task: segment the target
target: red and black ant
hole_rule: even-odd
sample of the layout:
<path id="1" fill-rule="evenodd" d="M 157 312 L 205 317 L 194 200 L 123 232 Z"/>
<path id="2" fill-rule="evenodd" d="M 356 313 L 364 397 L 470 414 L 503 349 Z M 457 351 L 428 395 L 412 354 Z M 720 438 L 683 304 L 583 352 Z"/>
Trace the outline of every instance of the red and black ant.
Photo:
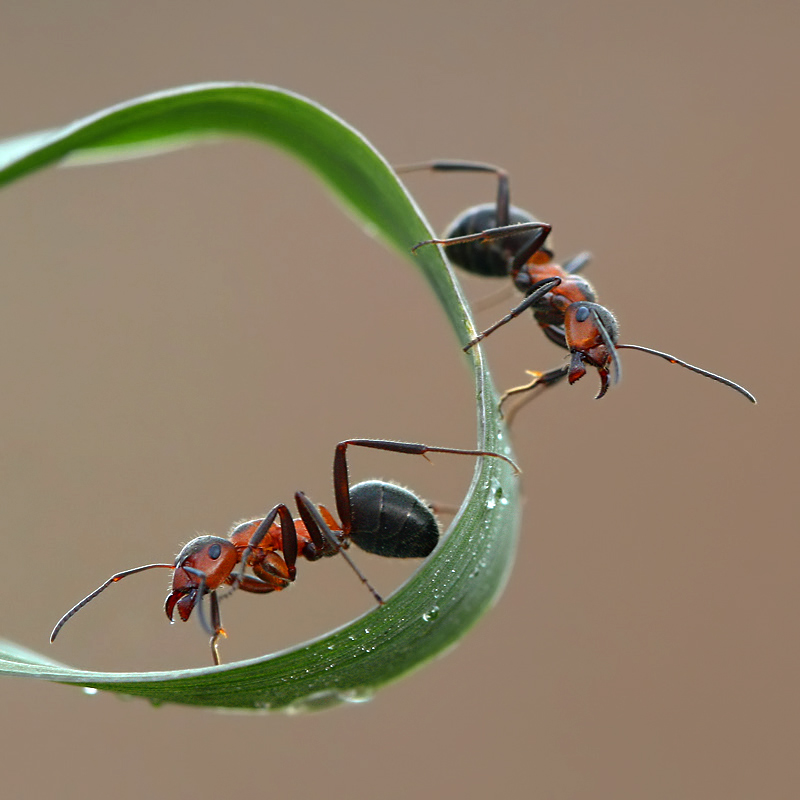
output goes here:
<path id="1" fill-rule="evenodd" d="M 489 277 L 511 277 L 514 285 L 526 297 L 506 315 L 473 338 L 463 349 L 468 350 L 487 336 L 529 308 L 548 339 L 571 353 L 570 363 L 544 373 L 528 371 L 534 379 L 527 384 L 507 390 L 501 398 L 501 406 L 508 397 L 540 387 L 550 386 L 568 377 L 570 385 L 586 374 L 586 364 L 597 369 L 601 383 L 598 399 L 606 393 L 613 368 L 612 382 L 616 384 L 621 379 L 621 367 L 617 353 L 619 349 L 633 349 L 652 354 L 735 389 L 755 404 L 756 399 L 748 390 L 726 378 L 689 364 L 669 354 L 638 345 L 618 343 L 618 325 L 612 313 L 596 302 L 596 294 L 590 283 L 577 274 L 586 266 L 592 256 L 587 251 L 578 254 L 562 265 L 555 263 L 553 251 L 544 246 L 552 227 L 523 210 L 511 205 L 508 174 L 499 167 L 477 162 L 438 160 L 395 168 L 398 173 L 418 170 L 490 172 L 498 177 L 497 201 L 472 207 L 460 214 L 450 225 L 442 238 L 419 242 L 412 250 L 431 244 L 446 245 L 451 261 L 467 271 Z"/>
<path id="2" fill-rule="evenodd" d="M 310 561 L 341 554 L 372 594 L 378 606 L 385 602 L 345 552 L 351 542 L 367 552 L 391 558 L 424 558 L 432 552 L 439 540 L 440 526 L 431 508 L 410 490 L 392 483 L 370 479 L 350 487 L 346 453 L 349 445 L 423 456 L 430 452 L 499 458 L 510 464 L 518 475 L 520 470 L 512 460 L 501 454 L 479 450 L 468 450 L 373 439 L 350 439 L 336 445 L 333 466 L 334 496 L 340 524 L 323 505 L 316 506 L 301 490 L 294 494 L 300 519 L 294 519 L 286 504 L 275 505 L 265 517 L 237 524 L 227 538 L 208 535 L 197 537 L 184 546 L 173 563 L 148 564 L 115 574 L 66 613 L 55 626 L 50 638 L 52 643 L 63 626 L 71 617 L 110 585 L 130 575 L 154 568 L 173 569 L 172 588 L 165 601 L 165 611 L 171 623 L 176 607 L 182 621 L 187 621 L 196 606 L 202 627 L 209 634 L 213 663 L 219 665 L 218 640 L 226 634 L 220 622 L 218 589 L 230 586 L 223 597 L 237 589 L 259 594 L 283 590 L 295 580 L 297 555 Z M 203 608 L 203 598 L 208 593 L 210 606 L 210 623 Z M 252 567 L 253 575 L 244 574 L 247 566 Z"/>

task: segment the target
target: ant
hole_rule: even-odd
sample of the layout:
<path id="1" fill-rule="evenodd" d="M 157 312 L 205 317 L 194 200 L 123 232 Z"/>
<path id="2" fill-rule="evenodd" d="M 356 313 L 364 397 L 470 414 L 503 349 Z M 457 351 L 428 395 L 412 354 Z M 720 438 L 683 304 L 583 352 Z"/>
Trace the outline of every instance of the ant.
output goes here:
<path id="1" fill-rule="evenodd" d="M 527 371 L 534 380 L 505 392 L 500 401 L 501 406 L 510 396 L 553 385 L 567 377 L 571 385 L 585 375 L 587 365 L 597 369 L 601 384 L 597 399 L 603 397 L 609 388 L 609 374 L 614 385 L 621 379 L 621 366 L 617 353 L 619 349 L 632 349 L 652 354 L 730 387 L 756 403 L 755 397 L 741 386 L 721 376 L 692 365 L 666 353 L 634 344 L 620 344 L 617 321 L 610 311 L 596 302 L 596 294 L 590 283 L 578 274 L 590 261 L 591 253 L 581 252 L 562 265 L 555 263 L 553 251 L 544 245 L 552 228 L 525 211 L 510 204 L 509 176 L 504 169 L 489 164 L 465 161 L 436 160 L 395 168 L 398 173 L 420 170 L 488 172 L 497 176 L 498 188 L 496 201 L 471 207 L 459 215 L 450 225 L 442 238 L 418 242 L 411 251 L 433 243 L 448 247 L 450 258 L 458 266 L 472 273 L 490 277 L 510 277 L 516 289 L 525 295 L 524 299 L 502 318 L 477 335 L 463 348 L 465 352 L 529 308 L 547 338 L 570 352 L 570 364 L 544 372 Z"/>
<path id="2" fill-rule="evenodd" d="M 283 590 L 295 580 L 297 556 L 312 561 L 340 553 L 381 606 L 385 602 L 349 557 L 346 550 L 352 542 L 365 551 L 389 558 L 424 558 L 433 551 L 439 541 L 440 525 L 431 508 L 409 490 L 395 484 L 373 479 L 350 486 L 346 452 L 348 445 L 423 456 L 430 452 L 499 458 L 509 463 L 518 475 L 521 471 L 512 460 L 501 454 L 480 450 L 469 450 L 374 439 L 352 439 L 337 443 L 333 463 L 334 498 L 341 523 L 337 522 L 326 507 L 312 503 L 301 490 L 294 497 L 300 519 L 294 519 L 286 504 L 275 505 L 264 518 L 243 522 L 234 526 L 227 538 L 209 535 L 199 536 L 184 546 L 173 563 L 148 564 L 115 574 L 66 613 L 55 626 L 50 638 L 51 643 L 69 619 L 110 585 L 130 575 L 154 568 L 173 569 L 172 588 L 165 601 L 165 612 L 171 623 L 176 607 L 182 621 L 187 621 L 196 606 L 202 628 L 209 634 L 213 665 L 220 665 L 218 641 L 227 635 L 220 622 L 219 600 L 237 589 L 258 594 Z M 210 623 L 206 616 L 202 600 L 209 594 Z M 217 592 L 224 586 L 231 587 L 219 597 Z M 244 574 L 247 566 L 252 567 L 253 575 Z"/>

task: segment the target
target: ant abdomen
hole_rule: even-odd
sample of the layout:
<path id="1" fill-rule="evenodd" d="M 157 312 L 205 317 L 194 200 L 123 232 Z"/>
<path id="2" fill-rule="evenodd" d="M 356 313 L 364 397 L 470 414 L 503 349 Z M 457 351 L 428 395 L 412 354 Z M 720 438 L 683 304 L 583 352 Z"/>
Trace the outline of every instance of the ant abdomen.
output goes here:
<path id="1" fill-rule="evenodd" d="M 440 533 L 439 523 L 430 508 L 415 494 L 401 486 L 380 481 L 372 480 L 357 484 L 350 489 L 352 516 L 351 540 L 362 550 L 385 557 L 398 558 L 422 558 L 427 556 L 436 548 Z"/>
<path id="2" fill-rule="evenodd" d="M 450 245 L 447 250 L 448 257 L 454 264 L 467 271 L 487 277 L 508 277 L 510 263 L 509 252 L 517 252 L 532 238 L 529 231 L 518 236 L 509 236 L 493 242 L 473 242 Z M 446 239 L 475 234 L 498 226 L 496 203 L 486 203 L 469 208 L 458 216 L 448 227 L 444 235 Z M 533 215 L 512 205 L 509 209 L 509 220 L 507 224 L 513 225 L 538 221 Z"/>

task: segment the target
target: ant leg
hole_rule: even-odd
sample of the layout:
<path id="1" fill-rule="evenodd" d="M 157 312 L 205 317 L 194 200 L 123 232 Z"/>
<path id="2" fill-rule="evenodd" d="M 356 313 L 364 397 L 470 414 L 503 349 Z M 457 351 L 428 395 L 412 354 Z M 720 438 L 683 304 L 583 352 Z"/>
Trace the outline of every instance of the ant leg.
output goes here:
<path id="1" fill-rule="evenodd" d="M 538 388 L 546 388 L 555 384 L 567 376 L 569 370 L 569 366 L 564 366 L 543 373 L 536 371 L 526 370 L 527 374 L 532 375 L 532 380 L 526 384 L 514 387 L 504 392 L 499 401 L 499 408 L 502 412 L 502 407 L 507 400 L 514 395 L 526 393 Z M 510 425 L 511 421 L 521 407 L 524 403 L 516 407 L 510 414 L 506 416 L 506 422 Z"/>
<path id="2" fill-rule="evenodd" d="M 218 641 L 220 637 L 228 636 L 221 626 L 221 622 L 219 608 L 219 604 L 216 591 L 210 593 L 211 620 L 214 631 L 210 641 L 213 662 L 216 667 L 221 664 L 218 648 Z"/>
<path id="3" fill-rule="evenodd" d="M 591 253 L 587 251 L 583 251 L 570 259 L 562 266 L 565 272 L 572 274 L 579 272 L 588 264 L 592 257 Z"/>
<path id="4" fill-rule="evenodd" d="M 499 458 L 511 465 L 517 475 L 521 471 L 511 459 L 503 455 L 488 451 L 429 446 L 424 444 L 399 442 L 390 440 L 364 439 L 350 439 L 336 445 L 333 468 L 334 495 L 342 526 L 342 537 L 337 536 L 331 529 L 316 506 L 301 492 L 297 492 L 295 497 L 300 515 L 315 545 L 322 547 L 332 545 L 345 559 L 361 580 L 369 589 L 379 604 L 383 604 L 383 600 L 351 560 L 343 548 L 347 544 L 353 521 L 346 451 L 348 446 L 357 446 L 393 452 L 426 456 L 427 452 L 437 452 L 478 457 L 482 456 Z"/>
<path id="5" fill-rule="evenodd" d="M 541 326 L 543 332 L 548 339 L 557 345 L 565 349 L 569 350 L 571 346 L 567 343 L 565 331 L 562 327 L 553 325 L 546 325 Z"/>
<path id="6" fill-rule="evenodd" d="M 274 591 L 280 591 L 288 587 L 294 579 L 284 559 L 279 553 L 272 552 L 265 555 L 264 560 L 253 565 L 253 570 L 258 580 L 254 577 L 247 587 L 242 587 L 249 591 L 257 593 L 266 593 Z"/>
<path id="7" fill-rule="evenodd" d="M 541 248 L 550 232 L 551 226 L 543 223 L 533 222 L 510 225 L 510 191 L 508 174 L 504 169 L 487 163 L 456 160 L 435 160 L 395 167 L 396 173 L 401 173 L 427 169 L 438 171 L 460 171 L 487 172 L 495 174 L 498 179 L 498 190 L 495 211 L 496 226 L 476 234 L 442 240 L 433 239 L 418 243 L 412 249 L 412 253 L 423 245 L 435 243 L 444 246 L 474 242 L 488 243 L 505 237 L 517 235 L 528 230 L 537 230 L 536 236 L 517 253 L 511 270 L 512 274 Z"/>
<path id="8" fill-rule="evenodd" d="M 515 286 L 517 275 L 525 264 L 541 249 L 550 233 L 553 227 L 548 224 L 542 224 L 541 227 L 523 247 L 516 252 L 509 266 L 508 272 L 515 280 Z M 553 257 L 549 255 L 548 260 Z"/>
<path id="9" fill-rule="evenodd" d="M 509 283 L 498 290 L 482 297 L 471 303 L 473 312 L 479 313 L 492 307 L 499 303 L 508 301 L 513 297 L 514 287 Z"/>
<path id="10" fill-rule="evenodd" d="M 536 247 L 527 255 L 527 259 L 539 249 L 551 230 L 551 226 L 546 223 L 532 221 L 499 227 L 491 228 L 472 234 L 446 239 L 432 239 L 419 242 L 410 249 L 412 253 L 423 246 L 433 244 L 448 246 L 473 242 L 481 242 L 486 243 L 501 239 L 515 236 L 528 231 L 536 231 L 537 234 L 532 241 L 537 241 Z M 527 251 L 530 245 L 526 245 L 523 251 Z"/>
<path id="11" fill-rule="evenodd" d="M 214 666 L 221 664 L 218 649 L 218 641 L 220 637 L 227 637 L 226 631 L 222 627 L 216 590 L 210 591 L 211 623 L 207 620 L 204 609 L 203 600 L 206 590 L 206 578 L 205 573 L 192 567 L 184 566 L 185 571 L 200 577 L 200 582 L 197 588 L 198 598 L 196 606 L 198 611 L 198 616 L 201 626 L 211 637 L 210 642 Z"/>
<path id="12" fill-rule="evenodd" d="M 233 584 L 235 589 L 244 577 L 244 573 L 247 565 L 247 560 L 254 549 L 260 544 L 272 525 L 276 516 L 280 515 L 280 522 L 284 559 L 289 571 L 290 579 L 294 580 L 296 570 L 295 566 L 298 550 L 297 535 L 291 513 L 285 504 L 278 504 L 266 515 L 253 534 L 241 558 L 241 568 L 236 574 L 236 583 Z"/>
<path id="13" fill-rule="evenodd" d="M 254 570 L 259 576 L 263 574 L 266 579 L 262 579 L 258 577 L 247 575 L 239 579 L 236 588 L 242 591 L 259 594 L 270 593 L 274 591 L 278 591 L 288 586 L 290 582 L 287 576 L 281 580 L 271 571 L 254 566 Z M 220 599 L 225 599 L 231 592 L 233 588 L 224 594 L 220 595 Z M 271 553 L 271 555 L 281 558 L 277 553 Z"/>
<path id="14" fill-rule="evenodd" d="M 307 497 L 303 492 L 298 491 L 295 495 L 296 502 L 300 515 L 313 542 L 323 551 L 340 554 L 357 575 L 360 580 L 369 590 L 379 605 L 383 605 L 384 601 L 351 559 L 344 549 L 341 541 L 333 532 L 317 508 Z"/>
<path id="15" fill-rule="evenodd" d="M 500 327 L 518 316 L 533 305 L 551 290 L 561 283 L 561 279 L 556 277 L 545 279 L 534 285 L 534 290 L 523 299 L 524 300 L 502 318 L 473 338 L 467 345 L 463 347 L 464 352 L 468 352 L 473 346 L 481 341 Z"/>
<path id="16" fill-rule="evenodd" d="M 446 503 L 428 502 L 427 507 L 437 516 L 445 514 L 451 516 L 455 516 L 460 508 L 458 505 Z"/>
<path id="17" fill-rule="evenodd" d="M 288 587 L 294 581 L 294 575 L 290 571 L 285 559 L 277 552 L 272 551 L 266 553 L 252 564 L 254 576 L 246 575 L 232 574 L 226 579 L 226 583 L 231 584 L 231 588 L 223 594 L 218 595 L 220 600 L 224 599 L 236 589 L 251 593 L 262 594 L 280 591 Z"/>
<path id="18" fill-rule="evenodd" d="M 489 451 L 438 447 L 415 443 L 407 443 L 388 440 L 364 439 L 352 439 L 341 442 L 336 446 L 333 467 L 334 494 L 338 513 L 345 533 L 352 529 L 352 512 L 350 500 L 349 473 L 346 454 L 349 445 L 394 452 L 426 456 L 427 452 L 437 452 L 478 457 L 492 457 L 502 459 L 512 466 L 516 474 L 520 474 L 521 470 L 511 459 L 501 454 Z"/>
<path id="19" fill-rule="evenodd" d="M 435 171 L 486 172 L 496 174 L 498 181 L 498 189 L 495 213 L 498 227 L 506 226 L 509 222 L 510 194 L 508 173 L 502 168 L 486 163 L 456 160 L 435 160 L 394 167 L 396 173 L 403 173 L 427 169 Z"/>
<path id="20" fill-rule="evenodd" d="M 427 458 L 426 453 L 435 452 L 478 457 L 492 457 L 504 460 L 512 467 L 517 475 L 522 472 L 513 460 L 501 454 L 489 451 L 438 447 L 415 443 L 407 443 L 389 440 L 365 439 L 351 439 L 339 443 L 336 447 L 333 466 L 334 496 L 343 531 L 348 532 L 352 526 L 352 512 L 350 503 L 349 480 L 346 452 L 348 446 L 356 446 L 406 454 L 421 455 Z"/>

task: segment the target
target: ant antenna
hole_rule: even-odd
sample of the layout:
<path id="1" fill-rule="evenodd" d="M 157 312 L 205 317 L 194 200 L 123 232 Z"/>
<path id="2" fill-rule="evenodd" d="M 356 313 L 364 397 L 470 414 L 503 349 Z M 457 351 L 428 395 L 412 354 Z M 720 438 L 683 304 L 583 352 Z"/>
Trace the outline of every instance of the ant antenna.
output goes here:
<path id="1" fill-rule="evenodd" d="M 168 564 L 158 563 L 138 567 L 113 575 L 99 587 L 83 599 L 67 612 L 58 622 L 52 632 L 50 638 L 50 643 L 54 642 L 60 630 L 71 617 L 103 591 L 112 584 L 130 575 L 154 568 L 163 568 L 174 569 L 174 564 Z"/>
<path id="2" fill-rule="evenodd" d="M 622 369 L 620 360 L 616 352 L 620 345 L 615 345 L 607 329 L 603 324 L 599 315 L 596 309 L 592 308 L 591 310 L 598 330 L 603 341 L 611 356 L 614 375 L 613 380 L 613 385 L 619 383 L 622 377 Z M 603 390 L 596 400 L 605 393 Z"/>
<path id="3" fill-rule="evenodd" d="M 682 367 L 728 386 L 743 395 L 754 404 L 758 403 L 755 396 L 740 385 L 722 376 L 692 365 L 669 354 L 639 345 L 629 344 L 617 344 L 615 349 L 630 349 L 637 350 L 655 355 L 671 363 Z"/>
<path id="4" fill-rule="evenodd" d="M 208 623 L 203 606 L 203 598 L 208 592 L 206 586 L 206 575 L 202 571 L 192 567 L 184 566 L 184 571 L 200 578 L 200 582 L 197 587 L 197 598 L 195 606 L 201 626 L 205 632 L 212 636 L 215 634 L 215 629 Z"/>

